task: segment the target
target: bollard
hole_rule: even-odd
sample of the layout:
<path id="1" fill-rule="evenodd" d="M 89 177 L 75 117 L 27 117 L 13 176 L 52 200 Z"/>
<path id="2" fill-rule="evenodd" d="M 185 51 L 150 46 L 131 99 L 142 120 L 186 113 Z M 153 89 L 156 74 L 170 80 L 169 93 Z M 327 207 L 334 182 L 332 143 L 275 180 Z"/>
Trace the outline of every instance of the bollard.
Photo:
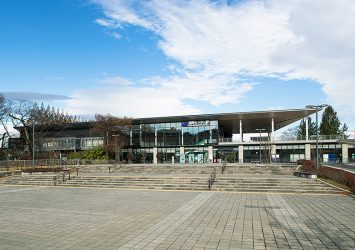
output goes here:
<path id="1" fill-rule="evenodd" d="M 65 173 L 63 173 L 63 183 L 65 180 Z"/>
<path id="2" fill-rule="evenodd" d="M 56 176 L 53 177 L 54 186 L 56 186 Z"/>
<path id="3" fill-rule="evenodd" d="M 78 177 L 78 174 L 79 168 L 76 169 L 77 175 Z"/>
<path id="4" fill-rule="evenodd" d="M 69 178 L 68 178 L 70 181 L 70 171 L 69 169 L 68 174 Z"/>

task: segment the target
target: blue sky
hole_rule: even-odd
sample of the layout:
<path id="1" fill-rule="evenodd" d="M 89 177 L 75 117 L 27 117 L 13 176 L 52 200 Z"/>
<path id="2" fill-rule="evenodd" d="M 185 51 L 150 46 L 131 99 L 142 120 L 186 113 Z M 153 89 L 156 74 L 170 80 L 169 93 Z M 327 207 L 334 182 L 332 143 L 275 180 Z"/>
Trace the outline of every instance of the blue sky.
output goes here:
<path id="1" fill-rule="evenodd" d="M 266 1 L 209 1 L 205 0 L 187 1 L 164 1 L 76 0 L 66 1 L 16 0 L 2 0 L 0 4 L 0 80 L 1 92 L 10 97 L 18 97 L 48 103 L 82 116 L 92 115 L 96 113 L 110 113 L 114 115 L 139 117 L 224 112 L 233 112 L 277 109 L 302 108 L 306 105 L 326 103 L 333 105 L 343 122 L 347 122 L 351 130 L 355 130 L 355 96 L 354 85 L 355 73 L 353 69 L 355 62 L 355 3 L 351 1 L 287 1 L 274 0 Z"/>

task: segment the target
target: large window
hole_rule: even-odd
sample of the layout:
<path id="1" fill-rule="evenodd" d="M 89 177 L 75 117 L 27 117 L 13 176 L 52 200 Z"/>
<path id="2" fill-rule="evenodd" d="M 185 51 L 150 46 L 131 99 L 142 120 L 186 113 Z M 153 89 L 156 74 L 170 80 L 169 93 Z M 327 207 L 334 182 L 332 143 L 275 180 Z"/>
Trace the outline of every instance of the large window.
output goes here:
<path id="1" fill-rule="evenodd" d="M 132 128 L 131 134 L 133 146 L 150 147 L 183 146 L 202 146 L 213 143 L 216 144 L 218 140 L 218 121 L 191 121 L 187 122 L 167 123 L 146 124 L 136 125 Z"/>

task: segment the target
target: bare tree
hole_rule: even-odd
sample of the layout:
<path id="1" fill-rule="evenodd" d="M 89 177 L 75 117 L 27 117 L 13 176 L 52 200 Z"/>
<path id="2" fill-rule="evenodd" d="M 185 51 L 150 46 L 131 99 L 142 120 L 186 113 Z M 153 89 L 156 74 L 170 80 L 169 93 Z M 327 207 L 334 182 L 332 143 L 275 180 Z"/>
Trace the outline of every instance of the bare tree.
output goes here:
<path id="1" fill-rule="evenodd" d="M 59 134 L 64 130 L 65 126 L 57 126 L 58 125 L 74 123 L 77 123 L 81 121 L 77 117 L 64 112 L 63 110 L 61 111 L 57 108 L 56 110 L 53 106 L 51 107 L 48 105 L 46 108 L 43 103 L 39 106 L 36 102 L 33 106 L 31 113 L 31 120 L 35 121 L 36 142 L 36 146 L 38 149 L 42 149 L 43 139 L 47 137 L 49 133 L 53 132 L 53 127 L 56 125 L 56 129 L 63 128 L 58 130 L 57 134 Z"/>
<path id="2" fill-rule="evenodd" d="M 92 122 L 91 129 L 93 132 L 102 134 L 104 138 L 104 148 L 108 157 L 110 153 L 115 152 L 116 161 L 120 161 L 121 150 L 129 143 L 129 131 L 132 126 L 133 119 L 128 117 L 120 118 L 115 117 L 109 114 L 105 115 L 97 114 L 96 113 L 94 122 Z"/>
<path id="3" fill-rule="evenodd" d="M 2 126 L 4 130 L 1 134 L 0 137 L 1 142 L 1 146 L 0 148 L 3 149 L 5 145 L 5 140 L 8 133 L 8 132 L 5 119 L 6 119 L 5 112 L 5 99 L 4 95 L 0 94 L 0 121 Z"/>
<path id="4" fill-rule="evenodd" d="M 31 135 L 30 131 L 32 126 L 34 122 L 31 118 L 31 113 L 33 106 L 33 102 L 28 101 L 24 100 L 19 100 L 7 99 L 5 103 L 5 114 L 9 119 L 9 120 L 12 124 L 13 127 L 21 127 L 23 135 L 23 139 L 25 140 L 25 144 L 27 145 L 29 153 L 32 154 L 33 150 Z"/>

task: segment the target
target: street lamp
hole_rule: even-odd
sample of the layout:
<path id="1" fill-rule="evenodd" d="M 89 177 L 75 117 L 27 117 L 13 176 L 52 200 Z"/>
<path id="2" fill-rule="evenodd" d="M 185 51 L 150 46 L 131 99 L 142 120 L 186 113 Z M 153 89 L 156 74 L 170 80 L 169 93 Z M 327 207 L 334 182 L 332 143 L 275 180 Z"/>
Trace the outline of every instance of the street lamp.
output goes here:
<path id="1" fill-rule="evenodd" d="M 318 144 L 319 138 L 318 119 L 318 111 L 322 110 L 323 108 L 329 106 L 326 104 L 322 104 L 320 105 L 307 105 L 306 108 L 315 109 L 316 111 L 316 165 L 317 173 L 319 170 L 319 148 Z"/>
<path id="2" fill-rule="evenodd" d="M 35 134 L 35 122 L 36 121 L 32 120 L 32 167 L 34 167 L 35 163 L 35 143 L 34 141 L 35 137 L 34 132 Z"/>
<path id="3" fill-rule="evenodd" d="M 261 131 L 265 131 L 267 129 L 261 129 L 263 128 L 259 129 L 256 129 L 254 130 L 259 131 L 259 163 L 261 163 Z"/>

